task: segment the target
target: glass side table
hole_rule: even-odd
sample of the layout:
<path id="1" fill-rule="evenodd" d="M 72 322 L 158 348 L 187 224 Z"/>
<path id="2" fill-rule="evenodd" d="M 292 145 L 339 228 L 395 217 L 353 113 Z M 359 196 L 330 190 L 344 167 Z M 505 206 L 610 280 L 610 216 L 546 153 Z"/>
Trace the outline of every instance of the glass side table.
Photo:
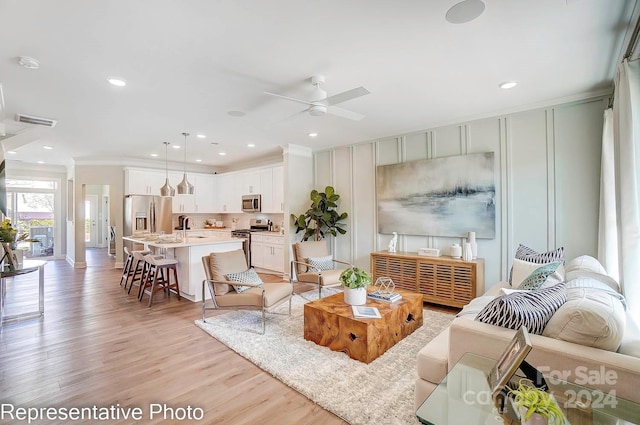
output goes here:
<path id="1" fill-rule="evenodd" d="M 42 316 L 44 313 L 44 267 L 47 261 L 41 260 L 25 260 L 20 268 L 15 269 L 11 268 L 6 268 L 0 269 L 0 329 L 4 323 L 29 319 Z M 7 290 L 6 279 L 9 278 L 29 273 L 39 271 L 38 302 L 38 310 L 14 315 L 6 315 L 5 312 L 6 290 Z"/>
<path id="2" fill-rule="evenodd" d="M 507 403 L 506 413 L 500 414 L 493 403 L 487 379 L 488 374 L 496 361 L 467 352 L 450 371 L 418 409 L 415 414 L 421 423 L 429 425 L 519 425 L 520 421 L 513 409 L 511 403 Z M 610 425 L 640 425 L 640 404 L 618 398 L 611 394 L 607 394 L 575 384 L 555 380 L 547 379 L 551 392 L 553 393 L 571 425 L 591 425 L 595 424 Z"/>

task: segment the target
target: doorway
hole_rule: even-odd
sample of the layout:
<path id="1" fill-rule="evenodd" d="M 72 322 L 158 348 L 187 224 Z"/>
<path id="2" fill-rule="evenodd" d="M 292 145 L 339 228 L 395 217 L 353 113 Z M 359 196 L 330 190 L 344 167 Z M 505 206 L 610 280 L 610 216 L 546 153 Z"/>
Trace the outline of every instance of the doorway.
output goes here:
<path id="1" fill-rule="evenodd" d="M 96 224 L 98 205 L 98 197 L 95 195 L 87 194 L 85 197 L 85 217 L 84 234 L 85 248 L 97 248 L 98 232 L 98 228 Z"/>
<path id="2" fill-rule="evenodd" d="M 83 225 L 85 256 L 87 267 L 95 266 L 98 264 L 104 264 L 104 260 L 98 258 L 104 256 L 111 257 L 109 263 L 112 268 L 115 261 L 115 244 L 111 250 L 111 242 L 115 243 L 114 233 L 115 229 L 113 225 L 114 214 L 111 210 L 110 185 L 104 185 L 96 184 L 94 185 L 84 185 L 84 221 Z"/>

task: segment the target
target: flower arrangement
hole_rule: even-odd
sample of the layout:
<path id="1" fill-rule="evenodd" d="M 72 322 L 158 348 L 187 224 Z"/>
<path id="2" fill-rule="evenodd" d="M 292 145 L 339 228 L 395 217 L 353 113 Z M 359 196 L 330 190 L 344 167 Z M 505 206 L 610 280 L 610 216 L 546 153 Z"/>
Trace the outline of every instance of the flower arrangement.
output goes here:
<path id="1" fill-rule="evenodd" d="M 554 398 L 547 392 L 540 389 L 528 385 L 521 380 L 516 389 L 509 388 L 509 392 L 515 396 L 514 399 L 516 406 L 522 413 L 522 422 L 527 421 L 536 413 L 546 418 L 550 425 L 563 425 L 566 423 L 564 415 Z"/>
<path id="2" fill-rule="evenodd" d="M 346 287 L 354 289 L 359 288 L 365 288 L 371 284 L 371 278 L 367 272 L 356 267 L 355 267 L 344 270 L 340 275 L 339 279 L 343 287 Z"/>

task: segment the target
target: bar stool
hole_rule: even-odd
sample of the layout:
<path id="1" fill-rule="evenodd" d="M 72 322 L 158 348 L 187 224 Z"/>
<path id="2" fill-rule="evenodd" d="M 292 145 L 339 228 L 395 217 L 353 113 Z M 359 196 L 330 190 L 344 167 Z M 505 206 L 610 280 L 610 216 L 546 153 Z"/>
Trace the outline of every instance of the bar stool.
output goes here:
<path id="1" fill-rule="evenodd" d="M 173 287 L 180 301 L 180 293 L 177 272 L 177 260 L 158 255 L 153 255 L 149 254 L 144 256 L 146 270 L 144 273 L 144 283 L 140 285 L 138 300 L 142 301 L 146 288 L 150 288 L 149 302 L 147 306 L 151 306 L 154 293 L 158 291 L 166 291 L 168 297 Z M 171 270 L 173 271 L 174 283 L 171 283 Z"/>
<path id="2" fill-rule="evenodd" d="M 133 276 L 135 278 L 136 274 L 140 274 L 141 270 L 138 260 L 136 260 L 136 264 L 133 268 L 134 256 L 135 253 L 139 253 L 141 254 L 140 258 L 142 259 L 144 255 L 151 253 L 151 251 L 147 250 L 131 250 L 130 251 L 128 247 L 124 247 L 124 251 L 126 255 L 125 263 L 119 284 L 126 290 L 127 288 L 129 278 Z M 124 281 L 124 287 L 123 284 L 123 279 Z"/>
<path id="3" fill-rule="evenodd" d="M 145 277 L 145 256 L 151 254 L 151 250 L 136 250 L 134 251 L 130 251 L 132 255 L 131 278 L 128 289 L 127 293 L 130 294 L 132 289 L 134 285 L 140 287 Z M 125 289 L 127 289 L 126 282 L 125 283 Z M 135 264 L 133 263 L 135 260 Z"/>

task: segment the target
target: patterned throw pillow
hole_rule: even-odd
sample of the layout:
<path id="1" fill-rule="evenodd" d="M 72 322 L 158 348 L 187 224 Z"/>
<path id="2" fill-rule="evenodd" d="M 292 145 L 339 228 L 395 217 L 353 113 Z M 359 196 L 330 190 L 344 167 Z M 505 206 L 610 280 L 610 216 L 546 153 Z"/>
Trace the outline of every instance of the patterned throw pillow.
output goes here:
<path id="1" fill-rule="evenodd" d="M 567 300 L 566 283 L 561 283 L 550 288 L 533 291 L 519 292 L 495 298 L 477 316 L 475 320 L 493 325 L 516 330 L 524 325 L 531 334 L 542 334 L 546 325 L 553 315 Z"/>
<path id="2" fill-rule="evenodd" d="M 515 258 L 521 260 L 539 264 L 544 264 L 559 261 L 564 265 L 565 261 L 564 246 L 548 252 L 540 253 L 520 243 L 516 251 Z M 512 284 L 513 266 L 510 271 L 509 280 L 509 284 Z"/>
<path id="3" fill-rule="evenodd" d="M 555 262 L 546 264 L 534 270 L 529 276 L 524 279 L 517 289 L 522 290 L 535 290 L 540 288 L 545 283 L 549 276 L 555 272 L 560 265 L 560 262 Z"/>
<path id="4" fill-rule="evenodd" d="M 252 283 L 261 284 L 263 283 L 261 279 L 252 267 L 251 268 L 243 272 L 227 274 L 225 276 L 227 279 L 233 282 L 246 283 Z M 251 288 L 251 286 L 241 285 L 232 285 L 236 292 L 240 293 L 245 291 Z"/>
<path id="5" fill-rule="evenodd" d="M 332 255 L 320 257 L 311 257 L 307 258 L 307 262 L 312 266 L 321 271 L 326 270 L 330 270 L 334 269 L 334 265 Z M 309 271 L 315 271 L 313 268 Z"/>

